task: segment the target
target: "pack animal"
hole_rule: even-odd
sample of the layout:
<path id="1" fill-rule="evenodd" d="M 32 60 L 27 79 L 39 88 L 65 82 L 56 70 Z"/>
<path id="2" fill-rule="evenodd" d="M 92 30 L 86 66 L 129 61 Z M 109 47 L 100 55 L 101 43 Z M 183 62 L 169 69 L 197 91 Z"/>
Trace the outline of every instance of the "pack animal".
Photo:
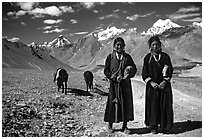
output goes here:
<path id="1" fill-rule="evenodd" d="M 93 88 L 93 73 L 90 71 L 85 71 L 83 75 L 84 77 L 84 79 L 86 83 L 87 89 L 87 93 L 89 89 L 92 90 Z"/>
<path id="2" fill-rule="evenodd" d="M 54 75 L 54 82 L 57 81 L 58 91 L 59 93 L 60 89 L 62 89 L 62 93 L 64 93 L 64 90 L 66 94 L 67 92 L 67 88 L 68 76 L 69 76 L 66 70 L 62 68 L 58 68 L 55 74 Z"/>

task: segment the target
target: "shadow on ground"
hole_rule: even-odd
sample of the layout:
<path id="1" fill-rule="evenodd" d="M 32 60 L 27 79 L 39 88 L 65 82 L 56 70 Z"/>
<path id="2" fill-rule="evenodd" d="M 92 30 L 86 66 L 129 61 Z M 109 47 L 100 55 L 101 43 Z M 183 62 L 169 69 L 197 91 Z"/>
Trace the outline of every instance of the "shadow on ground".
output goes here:
<path id="1" fill-rule="evenodd" d="M 67 92 L 72 93 L 76 94 L 74 95 L 85 96 L 93 96 L 91 93 L 80 89 L 74 88 L 67 88 L 70 90 Z"/>
<path id="2" fill-rule="evenodd" d="M 202 128 L 202 121 L 187 121 L 183 122 L 180 122 L 174 123 L 172 131 L 172 134 L 177 134 L 182 133 L 187 131 L 191 131 L 197 129 Z"/>
<path id="3" fill-rule="evenodd" d="M 68 88 L 68 92 L 71 93 L 73 93 L 77 95 L 84 96 L 93 96 L 95 94 L 103 96 L 108 96 L 108 93 L 105 92 L 97 88 L 94 88 L 92 91 L 88 92 L 90 91 L 85 91 L 81 89 L 73 88 Z"/>
<path id="4" fill-rule="evenodd" d="M 96 94 L 98 94 L 104 96 L 108 96 L 108 93 L 103 91 L 96 87 L 93 89 L 93 93 Z"/>
<path id="5" fill-rule="evenodd" d="M 202 128 L 202 121 L 183 121 L 185 122 L 180 122 L 174 123 L 172 131 L 169 133 L 167 134 L 178 134 L 183 133 L 189 131 L 191 131 L 197 129 Z M 131 133 L 129 134 L 147 134 L 151 132 L 152 131 L 148 128 L 144 127 L 145 128 L 130 129 Z"/>

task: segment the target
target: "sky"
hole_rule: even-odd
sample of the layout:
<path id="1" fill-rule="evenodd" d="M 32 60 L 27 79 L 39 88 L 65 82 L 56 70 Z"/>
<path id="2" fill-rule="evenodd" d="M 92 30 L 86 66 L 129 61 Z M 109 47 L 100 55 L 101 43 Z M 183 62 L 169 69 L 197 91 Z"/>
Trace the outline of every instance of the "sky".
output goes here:
<path id="1" fill-rule="evenodd" d="M 159 19 L 165 20 L 166 19 L 171 19 L 171 21 L 182 26 L 190 25 L 194 22 L 202 22 L 202 2 L 150 2 L 129 2 L 123 1 L 109 2 L 105 1 L 93 2 L 79 2 L 75 1 L 69 2 L 65 2 L 60 2 L 2 2 L 2 38 L 7 38 L 8 40 L 19 41 L 25 44 L 28 44 L 32 42 L 39 44 L 52 41 L 60 35 L 62 35 L 70 41 L 74 42 L 87 34 L 114 26 L 119 29 L 123 28 L 126 29 L 133 28 L 137 28 L 137 32 L 141 32 L 145 31 L 149 28 Z"/>

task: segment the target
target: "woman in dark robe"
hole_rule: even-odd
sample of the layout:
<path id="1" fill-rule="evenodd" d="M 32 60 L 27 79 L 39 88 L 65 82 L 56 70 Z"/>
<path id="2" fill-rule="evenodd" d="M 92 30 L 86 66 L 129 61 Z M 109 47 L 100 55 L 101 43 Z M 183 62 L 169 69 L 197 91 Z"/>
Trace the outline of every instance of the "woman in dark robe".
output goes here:
<path id="1" fill-rule="evenodd" d="M 105 112 L 104 119 L 105 122 L 109 122 L 108 130 L 112 133 L 113 131 L 113 123 L 116 123 L 123 122 L 122 131 L 123 131 L 128 134 L 130 132 L 127 127 L 127 122 L 133 120 L 134 120 L 133 109 L 133 100 L 131 82 L 130 78 L 134 77 L 134 74 L 135 76 L 137 70 L 133 60 L 129 54 L 125 53 L 124 49 L 125 45 L 124 39 L 119 37 L 114 40 L 113 51 L 112 53 L 108 55 L 106 60 L 105 62 L 105 66 L 104 73 L 109 80 L 110 82 L 110 86 L 108 98 Z"/>
<path id="2" fill-rule="evenodd" d="M 172 77 L 173 69 L 170 57 L 167 53 L 162 52 L 160 39 L 156 36 L 154 36 L 150 38 L 148 42 L 150 51 L 144 58 L 144 62 L 142 72 L 142 77 L 146 84 L 145 103 L 145 125 L 151 128 L 151 132 L 154 134 L 158 133 L 158 125 L 160 125 L 161 131 L 164 133 L 168 132 L 172 129 L 173 123 L 173 110 L 172 105 L 173 101 L 172 90 L 170 80 Z"/>

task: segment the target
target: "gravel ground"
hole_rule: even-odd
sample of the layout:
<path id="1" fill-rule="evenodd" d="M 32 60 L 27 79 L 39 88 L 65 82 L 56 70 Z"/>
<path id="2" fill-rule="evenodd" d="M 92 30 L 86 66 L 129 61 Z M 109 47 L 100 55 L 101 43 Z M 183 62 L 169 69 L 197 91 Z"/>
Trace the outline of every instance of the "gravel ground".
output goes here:
<path id="1" fill-rule="evenodd" d="M 63 94 L 57 91 L 57 87 L 53 80 L 53 75 L 54 71 L 27 70 L 25 69 L 2 69 L 2 137 L 19 137 L 17 136 L 25 137 L 133 137 L 135 136 L 140 137 L 147 136 L 145 137 L 158 136 L 164 137 L 168 136 L 173 137 L 179 136 L 184 137 L 202 137 L 202 87 L 202 78 L 186 78 L 173 77 L 172 82 L 174 101 L 173 108 L 174 106 L 174 126 L 171 134 L 162 134 L 160 133 L 156 135 L 151 134 L 144 124 L 144 84 L 141 80 L 140 76 L 135 77 L 132 81 L 134 102 L 134 121 L 129 122 L 128 126 L 131 131 L 129 135 L 123 133 L 121 130 L 122 123 L 114 124 L 115 132 L 111 134 L 107 134 L 107 124 L 103 120 L 104 112 L 107 99 L 108 89 L 109 85 L 107 81 L 102 80 L 102 74 L 94 74 L 95 82 L 94 90 L 91 92 L 86 92 L 86 87 L 83 79 L 82 72 L 69 72 L 68 94 Z"/>

